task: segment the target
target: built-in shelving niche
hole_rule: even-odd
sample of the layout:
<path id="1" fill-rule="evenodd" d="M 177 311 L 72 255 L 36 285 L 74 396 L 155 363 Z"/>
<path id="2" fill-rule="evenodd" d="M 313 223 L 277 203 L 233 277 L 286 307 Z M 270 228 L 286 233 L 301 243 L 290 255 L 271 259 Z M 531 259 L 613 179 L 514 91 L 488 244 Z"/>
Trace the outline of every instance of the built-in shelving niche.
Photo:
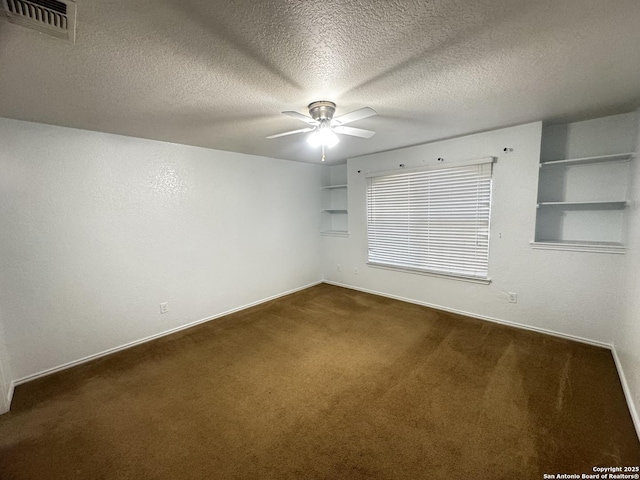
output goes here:
<path id="1" fill-rule="evenodd" d="M 543 156 L 545 152 L 545 141 L 557 144 L 546 148 L 547 155 L 559 154 L 557 143 L 562 143 L 565 153 L 595 151 L 596 155 L 549 160 L 543 159 L 540 164 L 535 240 L 531 243 L 533 248 L 609 253 L 625 253 L 626 213 L 630 162 L 634 159 L 634 154 L 628 151 L 619 153 L 615 149 L 633 148 L 633 137 L 628 118 L 626 123 L 621 125 L 621 116 L 617 116 L 608 124 L 606 118 L 562 126 L 554 126 L 551 132 L 552 139 L 546 139 L 543 129 Z M 602 130 L 609 133 L 607 146 L 588 133 L 597 129 L 602 136 Z M 615 152 L 603 154 L 602 150 L 607 148 Z M 590 147 L 589 142 L 595 142 Z M 582 141 L 582 145 L 575 144 Z"/>
<path id="2" fill-rule="evenodd" d="M 328 177 L 328 184 L 322 187 L 322 226 L 321 231 L 322 235 L 333 236 L 348 236 L 348 196 L 347 173 L 346 165 L 330 166 L 330 174 Z"/>

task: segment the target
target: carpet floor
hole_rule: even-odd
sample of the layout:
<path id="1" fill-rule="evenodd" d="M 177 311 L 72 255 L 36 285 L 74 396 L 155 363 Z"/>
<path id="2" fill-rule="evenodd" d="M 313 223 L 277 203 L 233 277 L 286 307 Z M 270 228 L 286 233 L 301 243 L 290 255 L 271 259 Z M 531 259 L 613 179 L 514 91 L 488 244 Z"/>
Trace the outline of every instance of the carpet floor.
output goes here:
<path id="1" fill-rule="evenodd" d="M 11 412 L 0 418 L 0 479 L 5 480 L 40 479 L 461 479 L 542 479 L 544 474 L 589 474 L 595 466 L 640 465 L 640 447 L 609 350 L 323 284 L 17 387 Z"/>

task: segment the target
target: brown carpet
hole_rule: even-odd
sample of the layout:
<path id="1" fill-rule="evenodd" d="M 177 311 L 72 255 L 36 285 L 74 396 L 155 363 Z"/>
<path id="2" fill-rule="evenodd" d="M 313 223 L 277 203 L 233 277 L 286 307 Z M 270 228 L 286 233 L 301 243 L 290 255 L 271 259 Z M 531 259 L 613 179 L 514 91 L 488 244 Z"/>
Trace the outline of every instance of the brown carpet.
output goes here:
<path id="1" fill-rule="evenodd" d="M 602 349 L 328 285 L 321 285 L 30 383 L 17 388 L 11 413 L 0 418 L 0 479 L 48 479 L 542 479 L 544 473 L 592 473 L 593 466 L 639 465 L 640 449 L 610 352 Z"/>

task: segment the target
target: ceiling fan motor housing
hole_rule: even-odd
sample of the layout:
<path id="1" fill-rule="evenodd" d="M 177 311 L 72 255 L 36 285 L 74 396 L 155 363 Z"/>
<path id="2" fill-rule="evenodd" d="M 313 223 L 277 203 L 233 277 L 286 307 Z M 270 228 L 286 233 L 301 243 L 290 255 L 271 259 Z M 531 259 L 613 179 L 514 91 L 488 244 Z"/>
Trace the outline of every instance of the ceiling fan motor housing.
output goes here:
<path id="1" fill-rule="evenodd" d="M 336 108 L 336 104 L 332 102 L 328 101 L 317 101 L 309 104 L 308 107 L 310 116 L 315 120 L 320 122 L 325 121 L 330 121 L 333 117 Z"/>

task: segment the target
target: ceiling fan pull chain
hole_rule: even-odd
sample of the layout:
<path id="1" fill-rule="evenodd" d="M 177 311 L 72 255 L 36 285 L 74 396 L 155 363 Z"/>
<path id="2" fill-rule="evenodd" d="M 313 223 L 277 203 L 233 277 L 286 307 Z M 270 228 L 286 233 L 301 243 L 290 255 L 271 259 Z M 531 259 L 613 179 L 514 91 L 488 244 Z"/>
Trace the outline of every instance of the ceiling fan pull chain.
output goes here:
<path id="1" fill-rule="evenodd" d="M 326 161 L 325 160 L 325 145 L 323 144 L 321 145 L 322 149 L 322 162 Z"/>

